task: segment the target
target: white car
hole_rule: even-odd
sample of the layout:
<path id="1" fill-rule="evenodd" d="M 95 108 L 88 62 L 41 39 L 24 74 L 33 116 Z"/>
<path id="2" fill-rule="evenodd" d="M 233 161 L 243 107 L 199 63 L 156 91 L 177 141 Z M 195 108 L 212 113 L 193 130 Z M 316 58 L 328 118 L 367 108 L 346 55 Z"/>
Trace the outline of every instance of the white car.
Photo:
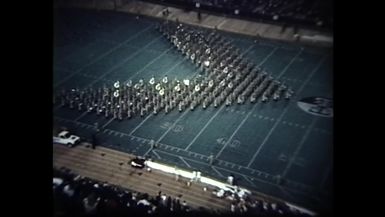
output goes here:
<path id="1" fill-rule="evenodd" d="M 77 135 L 72 135 L 67 131 L 63 131 L 59 133 L 58 136 L 54 136 L 53 139 L 53 143 L 57 143 L 67 145 L 68 147 L 72 147 L 78 143 L 79 141 L 80 143 L 80 137 L 76 136 Z"/>

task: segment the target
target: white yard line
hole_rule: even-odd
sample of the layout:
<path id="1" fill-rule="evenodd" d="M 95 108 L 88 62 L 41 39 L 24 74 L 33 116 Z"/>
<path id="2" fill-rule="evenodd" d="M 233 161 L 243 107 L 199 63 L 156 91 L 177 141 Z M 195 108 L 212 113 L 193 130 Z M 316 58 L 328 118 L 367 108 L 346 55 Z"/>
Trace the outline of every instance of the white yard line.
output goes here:
<path id="1" fill-rule="evenodd" d="M 218 110 L 209 120 L 204 126 L 193 139 L 184 150 L 187 151 L 196 140 L 203 132 L 212 121 L 220 112 L 225 106 L 223 104 L 222 107 L 219 109 Z"/>
<path id="2" fill-rule="evenodd" d="M 302 52 L 304 50 L 300 50 L 292 59 L 281 72 L 277 77 L 278 78 L 280 78 L 287 70 L 291 65 L 297 58 Z"/>
<path id="3" fill-rule="evenodd" d="M 161 53 L 160 55 L 153 59 L 153 60 L 149 62 L 143 67 L 134 74 L 129 77 L 125 82 L 124 80 L 124 83 L 128 82 L 128 81 L 137 75 L 145 69 L 150 65 L 152 64 L 159 59 L 164 55 L 170 50 L 174 48 L 172 47 L 169 48 Z"/>
<path id="4" fill-rule="evenodd" d="M 186 109 L 183 114 L 179 116 L 169 128 L 160 136 L 156 142 L 157 143 L 158 143 L 167 135 L 169 131 L 173 129 L 178 122 L 190 111 L 187 109 Z"/>
<path id="5" fill-rule="evenodd" d="M 95 83 L 101 80 L 108 74 L 112 72 L 116 69 L 125 64 L 129 60 L 139 53 L 143 51 L 149 46 L 153 43 L 157 41 L 158 39 L 162 37 L 163 36 L 159 36 L 157 37 L 151 41 L 146 45 L 133 53 L 132 53 L 126 58 L 121 62 L 120 63 L 115 65 L 104 73 L 97 79 L 88 84 L 87 87 L 91 86 Z"/>
<path id="6" fill-rule="evenodd" d="M 115 119 L 116 118 L 111 118 L 110 120 L 101 127 L 103 129 Z"/>
<path id="7" fill-rule="evenodd" d="M 225 104 L 223 104 L 214 115 L 209 120 L 204 126 L 193 139 L 184 150 L 186 150 L 187 151 L 200 135 L 204 132 L 207 127 L 213 120 L 223 109 L 225 106 Z M 267 59 L 269 57 L 274 53 L 276 49 L 274 49 L 258 66 L 264 63 Z M 241 54 L 243 55 L 250 51 L 255 45 L 254 45 L 250 47 L 244 52 Z"/>
<path id="8" fill-rule="evenodd" d="M 223 151 L 231 141 L 236 134 L 246 121 L 254 111 L 258 103 L 255 103 L 252 108 L 245 117 L 230 137 L 225 144 L 217 154 L 216 157 L 217 159 Z M 303 50 L 300 50 L 292 59 L 287 65 L 281 72 L 277 77 L 278 80 L 282 75 L 283 75 L 298 56 L 301 52 Z M 276 49 L 273 49 L 269 56 L 270 56 L 274 53 Z M 265 58 L 265 62 L 267 59 L 268 58 Z"/>
<path id="9" fill-rule="evenodd" d="M 270 137 L 272 133 L 281 121 L 283 117 L 286 113 L 289 110 L 287 109 L 291 106 L 288 105 L 284 110 L 276 121 L 272 128 L 270 130 L 265 138 L 262 143 L 257 150 L 248 164 L 247 166 L 249 169 L 251 165 L 254 161 L 267 141 Z M 319 63 L 315 69 L 310 73 L 305 81 L 298 90 L 297 92 L 300 93 L 312 77 L 315 73 L 320 67 L 325 59 L 324 57 Z"/>
<path id="10" fill-rule="evenodd" d="M 257 105 L 259 103 L 255 103 L 251 110 L 250 110 L 246 116 L 238 126 L 236 129 L 230 137 L 225 144 L 217 154 L 215 158 L 218 158 L 223 151 L 232 140 L 235 135 L 243 125 L 252 113 Z"/>
<path id="11" fill-rule="evenodd" d="M 76 121 L 77 121 L 81 118 L 86 115 L 88 111 L 84 111 L 83 113 L 73 120 Z"/>
<path id="12" fill-rule="evenodd" d="M 183 161 L 190 169 L 192 167 L 180 156 L 179 155 L 179 159 Z"/>
<path id="13" fill-rule="evenodd" d="M 164 51 L 157 57 L 155 58 L 144 66 L 134 74 L 129 77 L 124 83 L 125 83 L 130 79 L 138 74 L 144 70 L 150 65 L 156 61 L 160 58 L 170 50 L 173 48 L 171 47 Z M 139 127 L 136 127 L 133 132 L 130 133 L 130 135 L 141 126 L 152 114 L 151 114 L 145 119 L 138 125 Z M 94 83 L 102 79 L 106 74 L 104 74 L 92 82 L 88 85 L 86 86 L 90 86 Z M 154 42 L 155 41 L 151 41 L 144 47 L 139 50 L 137 50 L 141 52 L 146 47 L 150 44 Z M 111 119 L 108 123 L 103 126 L 103 128 L 107 126 L 115 118 L 111 118 Z M 174 65 L 174 67 L 180 64 L 183 60 L 178 63 Z M 78 120 L 78 118 L 74 120 Z M 170 68 L 169 72 L 171 70 Z"/>
<path id="14" fill-rule="evenodd" d="M 127 135 L 131 135 L 129 136 L 133 135 L 133 133 L 143 125 L 145 121 L 146 121 L 153 115 L 151 114 L 149 115 L 139 124 Z"/>
<path id="15" fill-rule="evenodd" d="M 87 125 L 93 127 L 92 125 L 86 124 L 79 122 L 59 117 L 55 117 L 53 118 L 58 119 L 67 122 L 71 122 L 79 124 Z M 153 150 L 153 152 L 157 151 L 169 155 L 177 157 L 179 157 L 179 155 L 178 155 L 158 149 L 157 150 Z M 263 180 L 259 178 L 253 177 L 255 179 L 261 182 L 269 184 L 276 186 L 280 186 L 277 184 Z M 207 163 L 200 161 L 199 161 L 192 159 L 188 159 L 191 161 L 208 166 L 213 167 Z M 241 176 L 244 175 L 235 171 L 232 171 L 225 168 L 219 168 L 221 169 L 230 172 L 234 174 L 237 174 Z M 126 136 L 130 136 L 127 134 L 112 130 L 107 130 L 111 133 L 119 133 Z M 146 140 L 150 140 L 141 137 L 135 136 L 131 136 L 131 137 Z M 298 184 L 300 184 L 305 187 L 309 187 L 308 186 L 301 183 L 293 182 L 295 181 L 290 181 L 290 182 Z M 303 193 L 302 191 L 290 189 L 293 191 L 295 191 Z M 244 166 L 239 165 L 232 163 L 233 165 L 244 167 Z M 258 172 L 262 172 L 257 170 L 252 169 L 250 169 Z M 271 176 L 271 175 L 265 172 L 262 173 L 264 173 Z M 196 152 L 192 152 L 190 153 L 194 153 Z M 172 147 L 174 146 L 169 146 Z M 147 153 L 150 151 L 146 152 Z M 225 162 L 227 161 L 222 161 Z"/>
<path id="16" fill-rule="evenodd" d="M 159 158 L 157 159 L 161 159 L 160 155 L 154 150 L 151 152 L 155 154 L 153 155 L 155 155 Z"/>
<path id="17" fill-rule="evenodd" d="M 106 56 L 110 54 L 116 50 L 121 47 L 125 44 L 130 41 L 137 36 L 148 30 L 153 26 L 151 25 L 141 31 L 140 31 L 133 35 L 129 38 L 111 49 L 105 53 L 99 56 L 92 61 L 86 64 L 64 79 L 54 85 L 54 89 L 55 88 L 64 82 L 68 80 L 81 71 L 87 67 L 95 63 Z"/>
<path id="18" fill-rule="evenodd" d="M 129 135 L 133 135 L 133 133 L 143 125 L 149 118 L 153 116 L 152 112 L 150 115 L 149 115 L 136 127 L 135 128 L 133 131 L 131 131 Z M 170 72 L 176 67 L 185 61 L 185 59 L 183 59 L 180 61 L 164 73 L 161 75 L 163 76 L 169 73 Z"/>
<path id="19" fill-rule="evenodd" d="M 224 175 L 217 170 L 216 167 L 212 166 L 211 167 L 220 177 L 224 177 Z"/>
<path id="20" fill-rule="evenodd" d="M 244 175 L 241 176 L 253 186 L 255 186 L 255 184 Z"/>
<path id="21" fill-rule="evenodd" d="M 307 129 L 299 144 L 296 149 L 285 168 L 282 174 L 282 177 L 286 177 L 287 173 L 295 160 L 300 150 L 304 144 L 307 138 L 315 124 L 318 119 L 317 117 L 314 117 L 310 125 Z"/>

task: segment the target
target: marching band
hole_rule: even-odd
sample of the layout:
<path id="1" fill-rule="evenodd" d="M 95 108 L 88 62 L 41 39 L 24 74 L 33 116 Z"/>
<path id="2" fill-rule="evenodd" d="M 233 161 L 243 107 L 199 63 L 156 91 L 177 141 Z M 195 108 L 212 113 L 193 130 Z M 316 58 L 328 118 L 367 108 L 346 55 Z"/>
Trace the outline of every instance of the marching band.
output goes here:
<path id="1" fill-rule="evenodd" d="M 54 103 L 81 111 L 94 112 L 98 115 L 103 115 L 107 118 L 112 117 L 119 120 L 128 119 L 135 115 L 145 116 L 151 112 L 156 116 L 162 109 L 166 114 L 176 107 L 180 113 L 189 107 L 191 111 L 200 105 L 204 109 L 211 105 L 216 108 L 223 104 L 230 107 L 233 103 L 244 104 L 248 98 L 251 103 L 256 103 L 259 98 L 262 102 L 266 102 L 271 98 L 275 101 L 281 98 L 290 99 L 294 92 L 284 84 L 276 80 L 261 68 L 256 66 L 245 58 L 238 49 L 231 45 L 230 41 L 219 35 L 215 29 L 211 31 L 199 29 L 178 23 L 166 22 L 156 28 L 184 55 L 205 74 L 192 79 L 176 80 L 171 80 L 166 76 L 158 80 L 153 75 L 148 82 L 141 78 L 135 85 L 131 79 L 125 83 L 117 81 L 110 87 L 105 86 L 95 89 L 91 87 L 82 90 L 75 88 L 68 91 L 63 90 L 60 94 L 54 97 Z"/>

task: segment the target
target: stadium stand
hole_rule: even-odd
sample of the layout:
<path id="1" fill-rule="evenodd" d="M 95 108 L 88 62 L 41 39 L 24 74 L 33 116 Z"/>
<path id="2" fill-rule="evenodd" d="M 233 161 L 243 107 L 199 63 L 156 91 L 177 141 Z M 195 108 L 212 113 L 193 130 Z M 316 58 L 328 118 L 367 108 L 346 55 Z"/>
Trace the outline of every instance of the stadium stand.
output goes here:
<path id="1" fill-rule="evenodd" d="M 78 175 L 69 169 L 63 167 L 61 168 L 53 168 L 53 185 L 54 207 L 54 216 L 183 216 L 220 216 L 227 215 L 236 216 L 240 215 L 245 216 L 310 216 L 302 213 L 283 204 L 271 203 L 266 201 L 252 200 L 244 200 L 236 201 L 231 204 L 231 214 L 215 212 L 202 208 L 198 209 L 191 209 L 185 200 L 178 198 L 172 198 L 164 194 L 160 191 L 157 195 L 150 195 L 146 193 L 132 191 L 118 186 L 112 185 L 106 182 L 102 182 Z"/>
<path id="2" fill-rule="evenodd" d="M 197 0 L 144 0 L 146 1 L 156 3 L 171 4 L 175 6 L 183 7 L 188 10 L 198 10 L 208 11 L 220 14 L 224 14 L 229 16 L 238 17 L 255 20 L 263 20 L 269 22 L 285 23 L 287 25 L 291 24 L 296 25 L 301 25 L 313 28 L 329 29 L 333 28 L 333 17 L 332 2 L 329 0 L 325 1 L 317 0 L 242 0 L 209 0 L 205 1 Z"/>

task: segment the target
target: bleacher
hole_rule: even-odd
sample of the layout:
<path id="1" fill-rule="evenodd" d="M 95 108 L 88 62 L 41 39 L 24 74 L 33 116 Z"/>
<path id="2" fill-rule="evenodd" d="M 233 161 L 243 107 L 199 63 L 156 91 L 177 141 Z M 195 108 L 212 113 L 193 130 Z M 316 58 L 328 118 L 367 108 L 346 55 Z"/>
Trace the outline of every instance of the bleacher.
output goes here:
<path id="1" fill-rule="evenodd" d="M 296 25 L 305 26 L 309 28 L 323 29 L 327 29 L 329 30 L 333 28 L 333 19 L 332 2 L 329 0 L 324 1 L 318 0 L 238 0 L 208 0 L 204 1 L 198 0 L 142 0 L 150 2 L 176 6 L 189 10 L 200 10 L 228 16 L 253 20 L 261 20 L 267 22 L 279 23 L 285 25 Z"/>
<path id="2" fill-rule="evenodd" d="M 283 204 L 269 203 L 265 201 L 248 201 L 232 202 L 230 211 L 214 211 L 201 207 L 198 209 L 190 207 L 188 203 L 182 197 L 171 197 L 161 191 L 154 195 L 123 188 L 119 186 L 82 176 L 65 167 L 57 168 L 53 167 L 53 174 L 54 216 L 137 216 L 227 216 L 294 216 L 310 216 L 295 210 L 291 209 Z"/>
<path id="3" fill-rule="evenodd" d="M 100 148 L 93 150 L 81 145 L 74 148 L 69 148 L 62 145 L 54 145 L 53 189 L 54 197 L 54 216 L 141 216 L 145 215 L 154 216 L 207 216 L 239 215 L 246 216 L 310 216 L 310 215 L 293 208 L 284 203 L 250 197 L 229 201 L 224 198 L 218 198 L 210 192 L 214 189 L 208 185 L 204 191 L 198 182 L 186 187 L 185 179 L 174 180 L 174 176 L 160 175 L 148 177 L 160 172 L 141 170 L 122 171 L 123 165 L 115 165 L 111 164 L 112 159 L 127 162 L 127 158 L 123 156 L 123 153 L 105 148 Z M 120 167 L 120 173 L 113 168 Z"/>

